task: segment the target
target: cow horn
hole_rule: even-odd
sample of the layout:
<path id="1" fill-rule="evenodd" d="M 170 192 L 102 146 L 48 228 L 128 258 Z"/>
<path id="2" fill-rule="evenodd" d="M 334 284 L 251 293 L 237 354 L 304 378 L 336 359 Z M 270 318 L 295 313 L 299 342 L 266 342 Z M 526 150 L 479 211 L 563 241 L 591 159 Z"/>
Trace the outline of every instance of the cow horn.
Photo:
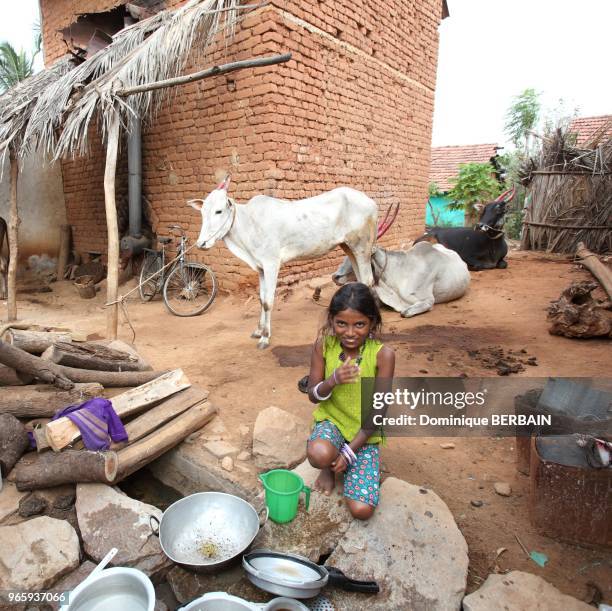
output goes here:
<path id="1" fill-rule="evenodd" d="M 396 202 L 394 211 L 391 215 L 391 211 L 395 204 L 390 205 L 383 220 L 379 223 L 377 231 L 377 239 L 381 238 L 388 230 L 394 222 L 398 214 L 399 210 L 399 202 Z"/>
<path id="2" fill-rule="evenodd" d="M 500 195 L 496 198 L 495 202 L 499 202 L 498 203 L 503 201 L 507 202 L 511 201 L 514 196 L 515 192 L 515 186 L 513 186 L 513 187 L 505 191 Z"/>

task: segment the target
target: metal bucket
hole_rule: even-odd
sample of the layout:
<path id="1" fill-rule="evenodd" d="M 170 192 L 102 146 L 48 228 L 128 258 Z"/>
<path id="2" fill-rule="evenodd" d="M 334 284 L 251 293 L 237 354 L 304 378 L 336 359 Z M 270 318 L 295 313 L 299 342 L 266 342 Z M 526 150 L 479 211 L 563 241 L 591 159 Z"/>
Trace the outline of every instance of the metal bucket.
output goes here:
<path id="1" fill-rule="evenodd" d="M 197 572 L 211 572 L 223 568 L 239 557 L 251 544 L 267 519 L 267 507 L 265 517 L 262 522 L 252 504 L 236 496 L 218 492 L 204 492 L 188 496 L 172 504 L 164 513 L 160 523 L 154 516 L 150 517 L 152 532 L 159 536 L 161 548 L 169 559 L 189 570 Z M 153 522 L 157 522 L 157 528 L 153 527 Z"/>
<path id="2" fill-rule="evenodd" d="M 146 611 L 153 611 L 155 606 L 155 593 L 152 583 L 144 573 L 136 569 L 119 567 L 102 570 L 98 575 L 87 579 L 71 592 L 68 606 L 61 608 L 70 611 L 108 611 L 113 610 Z"/>

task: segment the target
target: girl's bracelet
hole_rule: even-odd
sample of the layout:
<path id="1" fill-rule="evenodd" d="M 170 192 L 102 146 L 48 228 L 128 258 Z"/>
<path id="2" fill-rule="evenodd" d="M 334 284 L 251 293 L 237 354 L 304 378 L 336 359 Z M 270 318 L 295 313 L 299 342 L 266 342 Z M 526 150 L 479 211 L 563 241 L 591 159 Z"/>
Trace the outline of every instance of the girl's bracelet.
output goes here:
<path id="1" fill-rule="evenodd" d="M 355 454 L 348 444 L 345 443 L 341 446 L 340 451 L 350 466 L 358 460 Z"/>
<path id="2" fill-rule="evenodd" d="M 324 383 L 324 381 L 320 381 L 313 389 L 313 394 L 315 398 L 319 401 L 324 401 L 330 398 L 332 394 L 331 390 L 330 393 L 326 396 L 321 396 L 318 391 L 319 391 L 320 386 Z"/>
<path id="3" fill-rule="evenodd" d="M 333 372 L 333 376 L 334 384 L 336 385 L 340 384 L 339 383 L 336 376 L 336 370 L 335 368 Z"/>

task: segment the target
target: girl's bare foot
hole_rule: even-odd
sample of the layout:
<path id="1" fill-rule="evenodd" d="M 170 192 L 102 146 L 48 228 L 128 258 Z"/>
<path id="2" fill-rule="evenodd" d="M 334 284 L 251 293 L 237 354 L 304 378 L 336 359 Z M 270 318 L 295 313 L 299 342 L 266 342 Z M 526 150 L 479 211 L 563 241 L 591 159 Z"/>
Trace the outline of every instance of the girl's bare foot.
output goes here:
<path id="1" fill-rule="evenodd" d="M 335 475 L 330 468 L 325 468 L 321 470 L 319 475 L 314 483 L 315 490 L 319 491 L 328 496 L 329 496 L 334 489 L 335 485 Z"/>

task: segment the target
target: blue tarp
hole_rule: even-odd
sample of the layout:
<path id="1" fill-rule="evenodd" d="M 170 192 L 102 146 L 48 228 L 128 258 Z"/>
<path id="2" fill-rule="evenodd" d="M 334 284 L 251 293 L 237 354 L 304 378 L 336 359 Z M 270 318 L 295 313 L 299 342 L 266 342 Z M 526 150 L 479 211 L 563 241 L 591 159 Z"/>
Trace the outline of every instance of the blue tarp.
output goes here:
<path id="1" fill-rule="evenodd" d="M 443 195 L 438 197 L 430 197 L 429 202 L 426 206 L 426 226 L 432 226 L 436 225 L 443 226 L 464 226 L 464 210 L 448 210 L 447 205 L 451 200 Z M 432 213 L 432 206 L 437 222 Z"/>

